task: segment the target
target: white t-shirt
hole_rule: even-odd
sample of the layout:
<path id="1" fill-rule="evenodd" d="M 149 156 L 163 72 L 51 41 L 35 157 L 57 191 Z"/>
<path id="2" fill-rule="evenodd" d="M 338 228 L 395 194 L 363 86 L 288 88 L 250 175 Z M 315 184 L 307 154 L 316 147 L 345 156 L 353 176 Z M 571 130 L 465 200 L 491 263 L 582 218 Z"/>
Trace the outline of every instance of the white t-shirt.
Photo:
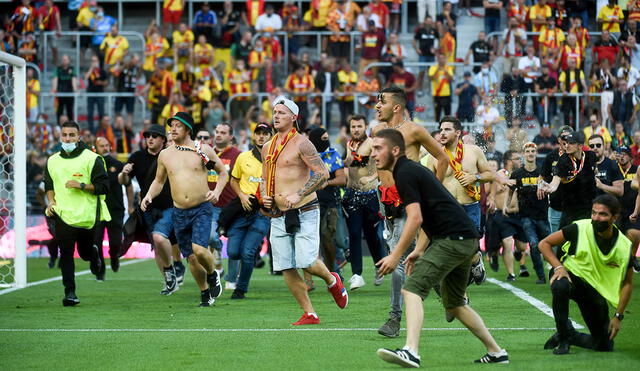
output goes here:
<path id="1" fill-rule="evenodd" d="M 486 124 L 491 122 L 495 122 L 496 119 L 499 119 L 500 115 L 498 109 L 494 107 L 490 107 L 488 111 L 486 110 L 484 105 L 479 105 L 476 111 L 476 123 Z"/>
<path id="2" fill-rule="evenodd" d="M 622 67 L 619 68 L 617 72 L 617 77 L 618 79 L 622 78 L 626 78 L 627 80 L 627 84 L 628 88 L 630 88 L 634 86 L 640 78 L 640 73 L 638 69 L 633 66 L 630 66 L 628 72 Z"/>
<path id="3" fill-rule="evenodd" d="M 356 22 L 357 29 L 362 31 L 363 30 L 368 30 L 368 23 L 367 25 L 368 20 L 373 20 L 375 23 L 376 28 L 382 28 L 382 24 L 378 15 L 372 13 L 367 20 L 363 14 L 358 15 Z"/>
<path id="4" fill-rule="evenodd" d="M 510 56 L 514 56 L 516 52 L 516 40 L 519 38 L 526 43 L 527 39 L 526 31 L 520 28 L 516 28 L 516 29 L 510 32 L 510 29 L 506 28 L 503 33 L 503 40 L 505 40 L 505 44 L 504 52 L 510 55 Z M 507 41 L 507 36 L 509 33 L 509 38 Z"/>
<path id="5" fill-rule="evenodd" d="M 270 17 L 265 13 L 258 17 L 256 23 L 256 27 L 255 27 L 257 31 L 263 31 L 268 28 L 274 29 L 272 31 L 279 31 L 282 27 L 282 21 L 281 17 L 277 14 L 273 13 Z"/>
<path id="6" fill-rule="evenodd" d="M 535 56 L 531 59 L 527 56 L 519 58 L 518 69 L 524 71 L 524 79 L 527 84 L 533 83 L 533 79 L 537 78 L 540 74 L 539 70 L 541 66 L 539 58 Z M 525 71 L 528 67 L 529 71 Z"/>

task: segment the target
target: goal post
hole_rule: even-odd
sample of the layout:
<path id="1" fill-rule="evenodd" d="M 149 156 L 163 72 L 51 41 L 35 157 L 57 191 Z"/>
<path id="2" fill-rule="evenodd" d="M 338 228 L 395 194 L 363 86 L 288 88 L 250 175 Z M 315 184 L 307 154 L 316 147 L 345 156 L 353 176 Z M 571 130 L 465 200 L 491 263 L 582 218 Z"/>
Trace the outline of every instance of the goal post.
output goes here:
<path id="1" fill-rule="evenodd" d="M 4 219 L 4 233 L 10 233 L 11 228 L 14 234 L 13 259 L 13 281 L 0 283 L 13 287 L 25 287 L 27 283 L 26 250 L 27 195 L 26 178 L 26 136 L 27 132 L 26 111 L 26 63 L 24 59 L 4 52 L 0 52 L 0 77 L 2 94 L 0 94 L 0 126 L 2 133 L 3 156 L 8 158 L 9 169 L 3 169 L 9 174 L 2 174 L 7 177 L 4 189 L 11 196 L 4 202 L 7 215 Z"/>

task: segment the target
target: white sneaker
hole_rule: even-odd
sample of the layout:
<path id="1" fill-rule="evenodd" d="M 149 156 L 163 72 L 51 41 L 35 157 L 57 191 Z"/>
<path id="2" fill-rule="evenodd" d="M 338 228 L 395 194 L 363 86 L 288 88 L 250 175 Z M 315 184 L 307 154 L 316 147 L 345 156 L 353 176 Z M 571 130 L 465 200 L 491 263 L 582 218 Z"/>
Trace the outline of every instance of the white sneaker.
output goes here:
<path id="1" fill-rule="evenodd" d="M 349 283 L 350 281 L 350 290 L 354 290 L 361 287 L 365 286 L 365 282 L 361 275 L 355 275 L 355 274 L 350 278 Z"/>
<path id="2" fill-rule="evenodd" d="M 236 283 L 227 281 L 226 283 L 225 281 L 225 290 L 235 290 L 236 288 Z"/>
<path id="3" fill-rule="evenodd" d="M 384 276 L 380 274 L 379 275 L 379 270 L 377 267 L 375 270 L 374 285 L 376 286 L 381 286 L 384 280 Z"/>

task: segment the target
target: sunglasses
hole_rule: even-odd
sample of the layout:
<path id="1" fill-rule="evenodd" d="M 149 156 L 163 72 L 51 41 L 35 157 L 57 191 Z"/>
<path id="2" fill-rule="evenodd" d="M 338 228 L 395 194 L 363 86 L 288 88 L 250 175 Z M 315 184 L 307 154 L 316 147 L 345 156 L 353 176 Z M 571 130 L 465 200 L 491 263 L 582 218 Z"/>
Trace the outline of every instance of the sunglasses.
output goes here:
<path id="1" fill-rule="evenodd" d="M 208 140 L 212 137 L 208 136 L 197 136 L 197 139 L 200 140 Z"/>
<path id="2" fill-rule="evenodd" d="M 160 135 L 155 133 L 144 133 L 143 137 L 146 139 L 148 139 L 150 137 L 155 139 L 159 137 L 160 137 Z"/>
<path id="3" fill-rule="evenodd" d="M 595 144 L 589 144 L 589 147 L 592 149 L 597 148 L 601 148 L 602 146 L 602 144 L 601 143 L 597 143 Z"/>

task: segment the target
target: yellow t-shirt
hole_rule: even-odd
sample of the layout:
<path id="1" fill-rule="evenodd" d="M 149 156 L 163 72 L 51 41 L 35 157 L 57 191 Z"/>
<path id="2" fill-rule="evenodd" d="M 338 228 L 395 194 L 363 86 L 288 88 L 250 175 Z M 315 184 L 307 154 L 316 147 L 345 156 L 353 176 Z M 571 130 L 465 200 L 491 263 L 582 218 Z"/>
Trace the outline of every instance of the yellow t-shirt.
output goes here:
<path id="1" fill-rule="evenodd" d="M 94 13 L 87 7 L 83 7 L 79 12 L 76 18 L 76 22 L 80 25 L 84 26 L 85 27 L 90 27 L 91 20 L 94 18 Z"/>
<path id="2" fill-rule="evenodd" d="M 241 191 L 246 194 L 255 195 L 259 185 L 263 182 L 262 173 L 262 163 L 253 156 L 252 151 L 244 151 L 237 158 L 231 174 L 232 177 L 238 179 Z"/>
<path id="3" fill-rule="evenodd" d="M 109 34 L 107 34 L 104 39 L 100 47 L 103 51 L 105 55 L 105 59 L 104 60 L 106 65 L 111 65 L 121 61 L 129 47 L 129 44 L 126 38 L 120 35 L 113 37 Z"/>
<path id="4" fill-rule="evenodd" d="M 543 8 L 538 4 L 534 4 L 536 5 L 530 7 L 529 12 L 529 18 L 531 21 L 535 19 L 540 15 L 544 18 L 547 19 L 552 17 L 552 11 L 550 6 L 546 4 Z M 542 25 L 532 25 L 533 32 L 541 32 L 547 28 L 546 24 Z"/>
<path id="5" fill-rule="evenodd" d="M 598 134 L 602 136 L 605 143 L 606 144 L 608 144 L 612 142 L 612 138 L 607 128 L 601 125 L 597 127 L 595 133 L 594 132 L 591 126 L 588 126 L 583 129 L 584 136 L 585 140 L 584 144 L 588 146 L 588 139 L 594 134 Z"/>
<path id="6" fill-rule="evenodd" d="M 182 43 L 183 42 L 187 42 L 191 43 L 195 40 L 194 35 L 192 31 L 188 30 L 183 34 L 177 30 L 172 33 L 173 41 L 174 44 Z"/>
<path id="7" fill-rule="evenodd" d="M 431 82 L 432 86 L 432 96 L 443 97 L 450 96 L 451 94 L 450 82 L 444 78 L 447 76 L 446 71 L 453 76 L 454 72 L 453 67 L 449 66 L 445 66 L 446 72 L 441 69 L 440 70 L 438 65 L 430 66 L 428 73 L 429 77 L 438 76 Z"/>
<path id="8" fill-rule="evenodd" d="M 569 77 L 569 93 L 577 93 L 579 92 L 578 85 L 578 81 L 575 76 L 575 71 L 571 71 Z M 566 72 L 567 71 L 563 71 L 560 75 L 558 81 L 558 85 L 560 86 L 564 86 L 565 80 L 567 79 Z M 583 71 L 580 71 L 579 78 L 580 79 L 584 80 L 585 76 Z M 583 85 L 583 89 L 585 88 Z"/>
<path id="9" fill-rule="evenodd" d="M 173 11 L 178 11 L 183 10 L 183 0 L 164 0 L 163 3 L 163 9 L 167 9 Z"/>
<path id="10" fill-rule="evenodd" d="M 202 66 L 206 66 L 210 65 L 211 58 L 214 54 L 214 49 L 212 45 L 205 43 L 205 45 L 197 44 L 194 47 L 194 52 L 196 64 Z"/>
<path id="11" fill-rule="evenodd" d="M 557 28 L 551 29 L 547 28 L 540 33 L 538 40 L 541 45 L 542 53 L 546 53 L 548 49 L 553 49 L 560 48 L 562 44 L 566 38 L 564 33 L 561 28 Z"/>
<path id="12" fill-rule="evenodd" d="M 326 27 L 327 25 L 329 11 L 331 10 L 333 4 L 333 0 L 320 0 L 318 4 L 317 12 L 317 16 L 312 20 L 312 9 L 309 10 L 304 14 L 303 21 L 309 23 L 314 27 Z"/>
<path id="13" fill-rule="evenodd" d="M 616 21 L 620 20 L 624 20 L 624 15 L 621 8 L 616 5 L 612 9 L 607 5 L 602 7 L 598 15 L 597 20 L 602 23 L 602 31 L 607 30 L 613 33 L 620 33 L 620 27 L 619 23 L 613 23 L 607 22 L 612 20 Z"/>
<path id="14" fill-rule="evenodd" d="M 348 73 L 341 69 L 338 73 L 339 91 L 345 93 L 352 93 L 355 89 L 358 82 L 358 76 L 356 72 L 352 71 Z M 348 96 L 344 96 L 337 98 L 344 101 L 353 101 L 354 99 L 353 94 Z M 350 86 L 346 86 L 343 84 L 351 84 Z"/>
<path id="15" fill-rule="evenodd" d="M 41 88 L 40 89 L 40 84 L 38 80 L 36 79 L 32 79 L 34 80 L 29 80 L 27 83 L 27 87 L 31 88 L 34 92 L 35 93 L 27 93 L 27 100 L 28 106 L 30 109 L 35 108 L 37 108 L 38 104 L 38 97 L 37 93 L 39 93 Z"/>
<path id="16" fill-rule="evenodd" d="M 273 118 L 273 109 L 271 103 L 269 99 L 265 99 L 262 103 L 261 107 L 262 109 L 262 114 L 264 115 L 267 122 L 271 122 Z"/>
<path id="17" fill-rule="evenodd" d="M 149 55 L 145 55 L 145 60 L 143 65 L 143 69 L 147 71 L 152 71 L 156 69 L 155 64 L 158 58 L 164 57 L 168 56 L 170 46 L 166 38 L 161 38 L 161 40 L 155 44 L 153 44 L 151 39 L 148 39 L 145 45 L 145 52 L 152 52 L 155 54 Z"/>

